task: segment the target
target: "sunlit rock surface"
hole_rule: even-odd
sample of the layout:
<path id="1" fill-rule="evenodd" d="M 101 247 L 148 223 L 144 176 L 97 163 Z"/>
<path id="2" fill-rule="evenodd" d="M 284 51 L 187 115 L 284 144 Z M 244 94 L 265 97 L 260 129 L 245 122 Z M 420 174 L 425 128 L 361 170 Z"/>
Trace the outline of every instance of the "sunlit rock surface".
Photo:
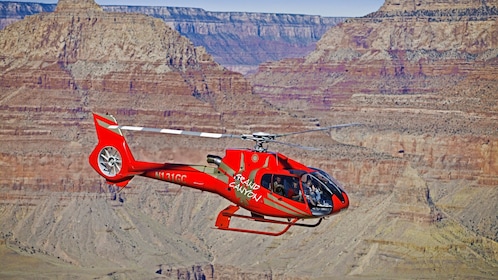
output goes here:
<path id="1" fill-rule="evenodd" d="M 375 22 L 385 28 L 403 24 L 404 16 L 396 15 L 392 19 L 369 17 L 363 27 L 354 20 L 330 30 L 313 53 L 301 60 L 285 60 L 257 75 L 268 75 L 253 91 L 247 79 L 216 64 L 212 56 L 157 19 L 142 15 L 103 12 L 93 1 L 60 1 L 56 12 L 35 15 L 10 25 L 0 32 L 0 104 L 0 164 L 2 168 L 0 204 L 0 278 L 158 278 L 163 276 L 174 279 L 305 279 L 468 278 L 495 279 L 497 275 L 498 174 L 497 91 L 492 30 L 481 30 L 485 44 L 451 51 L 423 63 L 426 80 L 420 81 L 407 65 L 405 74 L 396 75 L 397 65 L 387 51 L 369 52 L 371 42 L 386 42 Z M 214 230 L 215 216 L 229 204 L 217 196 L 165 183 L 135 177 L 121 193 L 108 187 L 88 165 L 87 158 L 96 141 L 91 111 L 108 112 L 116 116 L 120 123 L 239 134 L 257 131 L 288 132 L 341 123 L 359 122 L 361 126 L 291 137 L 285 141 L 322 149 L 315 152 L 274 145 L 270 147 L 304 163 L 328 171 L 344 184 L 351 198 L 350 209 L 326 220 L 318 228 L 293 228 L 285 235 L 275 238 Z M 226 147 L 251 147 L 252 143 L 130 133 L 126 137 L 137 159 L 204 164 L 207 153 L 222 154 Z M 343 49 L 337 41 L 348 41 L 351 26 L 368 35 L 353 51 Z M 277 91 L 287 79 L 280 69 L 294 69 L 293 88 L 287 94 Z M 461 54 L 475 52 L 485 67 L 481 69 L 461 61 Z M 417 41 L 401 32 L 390 34 L 397 47 Z M 326 82 L 347 81 L 338 96 Z M 351 76 L 336 73 L 333 63 L 347 65 Z M 436 34 L 433 41 L 438 44 L 455 37 Z M 446 74 L 450 65 L 442 62 L 459 62 L 453 75 Z M 417 85 L 418 91 L 399 91 L 400 85 Z M 259 89 L 272 86 L 276 89 L 273 95 L 263 94 Z M 350 57 L 355 51 L 363 55 L 358 58 Z M 413 51 L 425 48 L 421 42 Z"/>
<path id="2" fill-rule="evenodd" d="M 327 29 L 345 20 L 345 17 L 323 17 L 315 15 L 283 14 L 236 12 L 222 12 L 208 11 L 198 8 L 139 6 L 125 6 L 114 5 L 110 6 L 102 6 L 102 9 L 109 12 L 134 13 L 146 14 L 163 20 L 166 24 L 188 38 L 197 46 L 204 46 L 217 62 L 230 69 L 244 74 L 256 70 L 260 62 L 273 61 L 288 57 L 302 57 L 313 50 L 317 42 Z M 55 10 L 56 4 L 27 3 L 23 2 L 0 2 L 0 29 L 27 16 L 43 12 L 51 12 Z M 76 8 L 79 7 L 74 3 L 68 3 Z"/>

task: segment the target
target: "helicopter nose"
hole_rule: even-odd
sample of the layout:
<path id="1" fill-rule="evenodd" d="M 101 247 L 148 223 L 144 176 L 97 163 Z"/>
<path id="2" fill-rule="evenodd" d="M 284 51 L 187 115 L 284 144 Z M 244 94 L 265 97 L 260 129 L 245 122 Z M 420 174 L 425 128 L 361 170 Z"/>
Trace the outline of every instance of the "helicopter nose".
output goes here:
<path id="1" fill-rule="evenodd" d="M 349 199 L 348 195 L 344 192 L 342 192 L 343 200 L 342 200 L 336 195 L 332 195 L 333 208 L 332 213 L 337 213 L 348 208 L 349 206 Z"/>

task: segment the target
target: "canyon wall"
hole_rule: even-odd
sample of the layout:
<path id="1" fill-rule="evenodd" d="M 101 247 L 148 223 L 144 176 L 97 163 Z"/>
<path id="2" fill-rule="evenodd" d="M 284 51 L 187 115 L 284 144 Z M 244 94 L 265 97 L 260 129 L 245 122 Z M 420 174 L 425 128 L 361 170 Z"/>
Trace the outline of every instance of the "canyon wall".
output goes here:
<path id="1" fill-rule="evenodd" d="M 4 265 L 0 277 L 134 278 L 219 279 L 242 277 L 247 279 L 400 278 L 496 278 L 497 259 L 498 163 L 496 60 L 494 15 L 482 14 L 491 20 L 461 18 L 468 27 L 468 36 L 459 36 L 463 24 L 446 9 L 434 18 L 406 16 L 397 12 L 350 20 L 328 31 L 313 53 L 303 58 L 262 65 L 251 81 L 219 65 L 209 52 L 193 43 L 159 19 L 135 13 L 107 12 L 92 1 L 62 0 L 53 12 L 31 15 L 0 30 L 0 155 L 1 176 L 0 257 Z M 106 184 L 89 166 L 87 157 L 97 141 L 90 112 L 112 113 L 123 124 L 238 134 L 257 131 L 292 132 L 341 123 L 362 123 L 357 126 L 289 137 L 286 142 L 319 148 L 311 151 L 276 145 L 270 147 L 306 164 L 326 170 L 343 183 L 351 199 L 350 209 L 326 220 L 317 228 L 293 228 L 284 236 L 273 238 L 213 230 L 216 214 L 228 205 L 227 201 L 211 194 L 135 177 L 127 188 L 119 192 Z M 136 158 L 144 160 L 204 164 L 208 153 L 222 155 L 226 147 L 250 147 L 251 143 L 132 133 L 125 134 Z"/>
<path id="2" fill-rule="evenodd" d="M 0 66 L 0 86 L 2 90 L 0 101 L 3 141 L 2 150 L 8 154 L 3 160 L 10 163 L 5 173 L 22 172 L 24 176 L 16 176 L 24 185 L 39 188 L 47 183 L 57 185 L 49 171 L 74 160 L 86 162 L 85 153 L 95 142 L 90 112 L 110 112 L 123 122 L 140 122 L 144 125 L 189 128 L 195 130 L 219 131 L 228 128 L 237 133 L 248 133 L 248 125 L 257 130 L 261 124 L 288 127 L 297 123 L 252 94 L 249 83 L 240 74 L 230 71 L 216 63 L 203 47 L 196 47 L 187 39 L 164 24 L 161 20 L 139 14 L 130 14 L 125 17 L 120 13 L 105 13 L 99 6 L 91 8 L 69 5 L 71 9 L 59 5 L 55 13 L 45 13 L 32 16 L 8 26 L 0 34 L 0 46 L 2 50 Z M 19 163 L 31 157 L 36 161 L 40 154 L 50 157 L 63 157 L 60 161 L 56 160 L 45 166 L 31 166 L 41 169 L 27 173 L 28 166 Z M 67 172 L 68 182 L 73 182 L 75 176 L 81 176 L 80 172 Z M 251 122 L 236 120 L 236 116 L 251 116 Z M 79 170 L 89 169 L 84 163 Z M 91 184 L 79 188 L 91 188 Z M 74 153 L 79 149 L 82 154 Z M 46 168 L 48 172 L 39 172 Z"/>
<path id="3" fill-rule="evenodd" d="M 105 11 L 125 13 L 137 13 L 149 15 L 160 19 L 184 36 L 188 38 L 197 46 L 203 46 L 213 57 L 215 61 L 232 70 L 245 73 L 256 70 L 259 64 L 266 61 L 273 61 L 288 57 L 302 57 L 314 49 L 316 43 L 326 31 L 329 28 L 345 20 L 341 17 L 323 17 L 315 15 L 283 14 L 236 12 L 212 12 L 197 8 L 168 7 L 128 6 L 101 6 Z M 50 4 L 13 2 L 0 2 L 0 29 L 27 16 L 43 12 L 51 12 L 55 10 L 56 5 Z"/>
<path id="4" fill-rule="evenodd" d="M 436 12 L 436 15 L 442 15 L 446 14 L 448 15 L 455 14 L 455 10 L 467 15 L 471 14 L 476 15 L 475 12 L 480 11 L 484 16 L 491 11 L 496 12 L 497 4 L 497 0 L 463 0 L 451 1 L 429 0 L 415 0 L 411 1 L 395 0 L 386 0 L 385 2 L 376 13 L 393 14 L 401 13 L 404 15 L 418 13 L 427 13 Z"/>
<path id="5" fill-rule="evenodd" d="M 304 106 L 327 109 L 336 101 L 347 98 L 357 93 L 402 94 L 446 93 L 454 95 L 455 91 L 447 93 L 451 89 L 461 89 L 458 85 L 467 84 L 474 87 L 480 87 L 474 80 L 479 79 L 494 85 L 498 60 L 498 34 L 496 1 L 488 1 L 467 6 L 465 1 L 437 1 L 446 4 L 441 10 L 423 10 L 427 5 L 416 6 L 417 10 L 406 10 L 401 14 L 391 12 L 393 3 L 388 1 L 381 10 L 361 18 L 349 19 L 338 28 L 331 28 L 317 44 L 317 49 L 303 59 L 291 59 L 278 62 L 261 64 L 257 74 L 251 79 L 256 92 L 271 102 L 288 105 L 292 108 L 297 108 L 300 100 L 306 101 Z M 458 3 L 457 7 L 468 7 L 460 9 L 453 9 L 454 3 Z"/>
<path id="6" fill-rule="evenodd" d="M 302 57 L 314 49 L 316 43 L 329 28 L 341 22 L 346 19 L 339 17 L 323 17 L 315 15 L 283 14 L 236 12 L 212 12 L 194 8 L 148 7 L 108 6 L 103 9 L 118 12 L 135 12 L 142 13 L 162 19 L 173 28 L 191 40 L 195 45 L 204 46 L 218 63 L 232 70 L 245 73 L 255 70 L 260 63 L 267 61 L 274 61 L 288 57 Z"/>
<path id="7" fill-rule="evenodd" d="M 366 128 L 359 128 L 346 134 L 330 135 L 339 142 L 365 147 L 382 154 L 406 160 L 425 182 L 427 189 L 427 203 L 435 207 L 434 215 L 457 220 L 468 229 L 497 241 L 496 213 L 498 209 L 498 165 L 497 161 L 498 125 L 498 18 L 497 1 L 393 1 L 385 1 L 380 10 L 360 18 L 350 19 L 329 30 L 317 44 L 317 48 L 303 59 L 289 59 L 261 64 L 258 72 L 249 77 L 255 93 L 282 110 L 289 110 L 300 116 L 313 117 L 325 124 L 355 122 L 364 124 Z M 397 177 L 387 166 L 384 172 L 379 166 L 386 162 L 380 159 L 375 163 L 379 168 L 373 172 L 381 178 Z M 393 212 L 414 217 L 423 210 L 406 210 Z M 359 175 L 354 186 L 364 186 Z M 367 194 L 371 190 L 360 187 L 356 190 Z M 397 198 L 410 199 L 406 192 Z M 387 187 L 380 180 L 374 185 Z M 379 189 L 390 193 L 397 189 Z M 349 176 L 355 172 L 350 169 Z M 344 164 L 340 169 L 348 168 Z"/>

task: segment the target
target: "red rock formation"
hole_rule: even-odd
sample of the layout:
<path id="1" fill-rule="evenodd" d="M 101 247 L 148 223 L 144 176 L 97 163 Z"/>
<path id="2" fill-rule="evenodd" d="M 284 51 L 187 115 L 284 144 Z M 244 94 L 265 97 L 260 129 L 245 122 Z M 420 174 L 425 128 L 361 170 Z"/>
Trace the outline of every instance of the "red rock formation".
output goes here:
<path id="1" fill-rule="evenodd" d="M 471 44 L 457 51 L 433 49 L 425 51 L 417 38 L 404 36 L 406 30 L 421 37 L 424 32 L 410 31 L 409 23 L 417 20 L 391 14 L 379 19 L 372 17 L 346 23 L 341 27 L 360 37 L 351 39 L 345 30 L 331 30 L 314 53 L 305 59 L 282 61 L 258 77 L 266 82 L 258 87 L 277 91 L 284 80 L 288 89 L 304 89 L 315 94 L 310 96 L 292 91 L 274 98 L 274 103 L 300 109 L 289 110 L 262 102 L 242 76 L 223 69 L 208 55 L 157 20 L 142 15 L 105 13 L 96 8 L 93 2 L 79 3 L 88 9 L 64 9 L 71 1 L 62 1 L 57 13 L 32 16 L 0 32 L 0 90 L 0 178 L 1 194 L 0 237 L 8 247 L 47 261 L 46 266 L 18 267 L 8 265 L 0 272 L 27 278 L 57 274 L 88 278 L 118 277 L 138 279 L 157 277 L 157 269 L 164 268 L 168 277 L 234 278 L 235 274 L 250 278 L 394 278 L 454 278 L 463 277 L 492 278 L 496 273 L 497 248 L 496 237 L 497 187 L 497 104 L 493 49 L 481 53 Z M 277 149 L 308 165 L 328 170 L 342 182 L 352 198 L 350 210 L 323 222 L 319 228 L 294 228 L 285 236 L 274 238 L 216 231 L 211 228 L 215 216 L 227 203 L 217 196 L 138 178 L 122 194 L 125 204 L 113 199 L 103 182 L 87 165 L 87 157 L 96 141 L 90 117 L 91 110 L 114 113 L 122 123 L 222 132 L 245 133 L 252 131 L 295 131 L 313 125 L 361 122 L 362 126 L 293 137 L 290 141 L 322 149 L 318 151 L 304 151 L 287 148 Z M 206 153 L 222 153 L 225 148 L 241 143 L 132 134 L 127 136 L 136 157 L 159 161 L 204 162 Z M 427 90 L 427 94 L 381 94 L 381 89 L 393 93 L 403 86 Z M 469 21 L 468 25 L 479 32 L 479 42 L 487 42 L 493 31 L 482 30 Z M 349 49 L 327 41 L 337 40 L 333 34 L 344 36 L 345 42 L 357 42 Z M 484 71 L 462 61 L 462 54 L 470 54 L 470 61 L 487 63 Z M 423 57 L 422 74 L 416 74 L 411 58 Z M 451 32 L 460 32 L 460 22 L 441 21 Z M 444 46 L 443 30 L 438 29 L 431 38 Z M 414 45 L 413 49 L 382 49 L 376 45 L 404 47 Z M 419 18 L 417 28 L 429 28 L 432 21 L 426 18 L 424 26 Z M 444 61 L 459 63 L 454 74 Z M 332 104 L 327 110 L 308 110 L 323 107 L 323 101 Z M 386 35 L 376 26 L 399 32 Z M 298 107 L 303 101 L 313 100 L 312 106 Z M 430 91 L 451 84 L 457 85 L 442 91 Z M 336 93 L 329 83 L 345 90 Z"/>
<path id="2" fill-rule="evenodd" d="M 295 101 L 306 100 L 309 107 L 326 109 L 337 100 L 359 93 L 404 94 L 417 94 L 441 92 L 456 86 L 464 80 L 478 77 L 482 80 L 495 81 L 498 67 L 497 52 L 498 46 L 497 1 L 489 1 L 456 1 L 458 9 L 454 9 L 453 1 L 437 1 L 440 5 L 432 6 L 431 1 L 387 1 L 381 10 L 363 18 L 351 19 L 337 27 L 329 30 L 318 43 L 315 51 L 302 60 L 288 60 L 260 65 L 259 72 L 251 79 L 256 92 L 268 100 L 276 104 L 288 104 L 289 107 L 296 108 Z M 403 14 L 392 14 L 403 10 Z M 414 8 L 406 10 L 410 5 Z"/>
<path id="3" fill-rule="evenodd" d="M 498 181 L 498 91 L 498 1 L 394 1 L 387 1 L 379 11 L 358 19 L 352 19 L 328 31 L 318 43 L 315 51 L 302 59 L 289 59 L 261 65 L 259 71 L 251 79 L 255 92 L 273 104 L 315 117 L 323 122 L 333 123 L 353 121 L 363 123 L 369 128 L 335 136 L 338 141 L 354 145 L 360 145 L 376 151 L 407 160 L 427 184 L 428 196 L 425 203 L 425 211 L 403 209 L 394 212 L 417 218 L 417 213 L 430 211 L 429 201 L 437 202 L 447 215 L 455 217 L 470 229 L 479 227 L 471 220 L 476 218 L 474 209 L 482 214 L 481 220 L 497 220 L 492 213 L 498 211 L 498 204 L 486 197 L 496 197 Z M 356 185 L 371 174 L 359 167 L 349 170 L 349 176 L 360 174 L 359 179 L 350 178 Z M 460 209 L 450 197 L 468 194 L 464 186 L 475 186 L 468 199 L 460 199 L 458 205 L 467 205 Z M 480 224 L 479 233 L 496 240 L 495 228 Z M 378 177 L 401 176 L 405 171 L 378 172 Z M 410 189 L 420 196 L 423 188 Z M 440 215 L 433 211 L 428 220 L 436 218 Z M 408 199 L 400 205 L 414 205 Z M 359 189 L 365 194 L 369 194 L 369 190 Z M 400 188 L 393 187 L 395 194 Z"/>
<path id="4" fill-rule="evenodd" d="M 323 17 L 311 15 L 272 14 L 266 13 L 228 12 L 212 12 L 197 8 L 166 7 L 150 6 L 126 6 L 110 5 L 112 6 L 102 6 L 103 11 L 125 13 L 139 13 L 149 15 L 160 19 L 189 39 L 197 46 L 204 46 L 217 62 L 229 69 L 243 73 L 256 70 L 259 63 L 272 60 L 276 60 L 286 57 L 302 57 L 313 49 L 317 40 L 324 34 L 327 29 L 345 20 L 345 18 L 337 17 Z M 16 2 L 0 2 L 0 29 L 27 16 L 42 12 L 54 12 L 56 4 L 47 4 Z M 66 6 L 77 8 L 74 2 L 68 2 Z M 93 8 L 93 4 L 86 5 Z"/>
<path id="5" fill-rule="evenodd" d="M 92 10 L 99 11 L 103 11 L 101 7 L 96 3 L 93 1 L 89 1 L 83 0 L 85 1 L 73 0 L 64 0 L 62 1 L 58 1 L 58 3 L 55 11 L 58 12 L 64 12 L 73 11 L 71 12 L 83 11 L 87 12 Z"/>
<path id="6" fill-rule="evenodd" d="M 114 113 L 120 122 L 162 127 L 171 127 L 218 132 L 228 128 L 235 133 L 247 133 L 253 130 L 267 130 L 257 125 L 283 127 L 288 130 L 290 126 L 301 128 L 295 121 L 267 105 L 258 97 L 251 94 L 250 84 L 240 74 L 228 71 L 213 61 L 212 57 L 158 19 L 139 14 L 104 13 L 93 1 L 60 1 L 55 12 L 35 15 L 13 24 L 0 32 L 0 47 L 3 51 L 0 55 L 0 99 L 2 156 L 8 164 L 7 173 L 16 175 L 2 178 L 3 183 L 38 189 L 48 187 L 60 190 L 81 190 L 98 188 L 94 181 L 98 177 L 78 185 L 83 172 L 91 172 L 85 164 L 75 169 L 62 167 L 69 165 L 75 167 L 72 162 L 86 163 L 86 151 L 96 143 L 90 117 L 90 111 Z M 179 145 L 165 142 L 163 138 L 151 137 L 150 147 L 141 144 L 141 149 L 170 149 Z M 50 164 L 40 166 L 38 159 L 40 153 L 52 159 Z M 64 170 L 61 174 L 63 182 L 53 179 L 55 170 Z M 200 153 L 192 160 L 205 162 L 205 153 Z M 221 153 L 226 143 L 222 141 L 215 145 Z M 190 145 L 183 142 L 181 149 L 190 149 Z M 32 162 L 34 166 L 26 166 L 21 162 Z"/>
<path id="7" fill-rule="evenodd" d="M 417 11 L 431 11 L 458 10 L 479 9 L 483 8 L 487 9 L 492 8 L 496 8 L 498 2 L 495 0 L 488 0 L 484 1 L 480 0 L 466 0 L 450 1 L 428 0 L 415 0 L 411 1 L 395 0 L 386 0 L 382 7 L 380 8 L 378 12 L 383 13 L 391 13 L 404 12 L 402 13 Z"/>

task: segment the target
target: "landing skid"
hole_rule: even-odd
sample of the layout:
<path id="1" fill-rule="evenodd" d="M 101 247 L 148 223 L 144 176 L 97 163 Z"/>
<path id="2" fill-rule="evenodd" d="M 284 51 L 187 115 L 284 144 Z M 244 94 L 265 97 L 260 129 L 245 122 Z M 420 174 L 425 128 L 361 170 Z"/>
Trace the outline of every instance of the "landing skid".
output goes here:
<path id="1" fill-rule="evenodd" d="M 215 225 L 218 229 L 222 230 L 226 230 L 240 232 L 273 236 L 278 236 L 283 234 L 288 231 L 291 226 L 315 227 L 319 225 L 323 218 L 320 218 L 317 223 L 311 224 L 297 223 L 298 219 L 299 218 L 295 218 L 287 222 L 278 220 L 267 219 L 262 216 L 254 214 L 250 216 L 235 214 L 239 209 L 241 207 L 233 205 L 231 205 L 219 212 Z M 245 219 L 259 222 L 285 225 L 286 226 L 282 231 L 278 232 L 261 231 L 255 230 L 238 228 L 234 228 L 230 227 L 230 222 L 232 217 Z"/>

